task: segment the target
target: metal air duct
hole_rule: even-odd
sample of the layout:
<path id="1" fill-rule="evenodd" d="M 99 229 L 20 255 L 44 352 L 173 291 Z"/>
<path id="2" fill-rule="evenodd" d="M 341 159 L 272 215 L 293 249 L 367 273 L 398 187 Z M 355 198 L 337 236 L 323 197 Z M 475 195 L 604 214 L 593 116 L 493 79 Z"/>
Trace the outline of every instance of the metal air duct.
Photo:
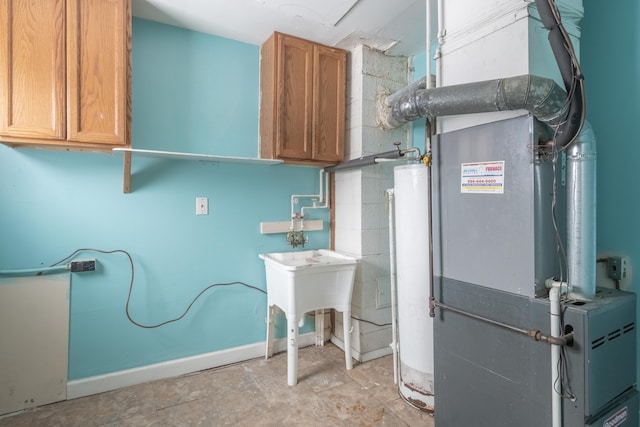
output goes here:
<path id="1" fill-rule="evenodd" d="M 420 89 L 392 98 L 395 102 L 390 104 L 386 101 L 379 112 L 379 120 L 383 127 L 394 128 L 422 117 L 436 117 L 452 115 L 518 110 L 527 110 L 537 119 L 555 129 L 559 128 L 569 113 L 570 105 L 567 101 L 567 94 L 553 80 L 533 75 L 518 76 L 430 89 Z M 567 175 L 569 207 L 567 211 L 569 228 L 567 234 L 569 283 L 574 287 L 574 296 L 580 299 L 591 299 L 595 294 L 595 161 L 596 155 L 594 134 L 590 126 L 585 122 L 578 137 L 567 147 Z"/>
<path id="2" fill-rule="evenodd" d="M 553 80 L 533 75 L 518 76 L 428 89 L 419 89 L 399 97 L 392 95 L 388 97 L 379 112 L 379 121 L 384 128 L 396 128 L 404 124 L 422 117 L 437 117 L 464 114 L 518 110 L 527 110 L 539 120 L 553 127 L 558 125 L 568 112 L 567 95 Z"/>
<path id="3" fill-rule="evenodd" d="M 568 278 L 569 283 L 574 289 L 571 295 L 576 298 L 589 300 L 595 298 L 596 288 L 595 278 L 596 258 L 596 144 L 595 135 L 589 123 L 584 121 L 581 132 L 568 149 L 567 154 L 567 200 L 571 201 L 567 206 L 567 224 Z"/>

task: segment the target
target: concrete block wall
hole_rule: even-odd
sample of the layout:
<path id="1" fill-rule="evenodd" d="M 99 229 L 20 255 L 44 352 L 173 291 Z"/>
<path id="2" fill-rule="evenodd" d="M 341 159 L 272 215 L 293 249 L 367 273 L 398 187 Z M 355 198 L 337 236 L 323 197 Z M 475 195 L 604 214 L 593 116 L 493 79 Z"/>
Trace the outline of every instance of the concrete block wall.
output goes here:
<path id="1" fill-rule="evenodd" d="M 386 190 L 393 187 L 393 163 L 385 163 L 335 173 L 335 249 L 358 256 L 360 260 L 356 276 L 352 301 L 352 316 L 384 325 L 391 322 L 390 293 L 388 216 Z M 385 132 L 377 126 L 376 117 L 377 103 L 382 95 L 392 93 L 407 85 L 409 74 L 409 62 L 407 57 L 391 57 L 365 46 L 358 46 L 350 52 L 348 79 L 346 158 L 353 159 L 395 149 L 393 143 L 398 140 L 404 149 L 409 144 L 410 126 Z M 352 348 L 355 359 L 365 361 L 390 353 L 391 331 L 390 326 L 378 326 L 353 319 Z M 336 313 L 335 337 L 340 345 L 342 338 L 342 313 Z"/>

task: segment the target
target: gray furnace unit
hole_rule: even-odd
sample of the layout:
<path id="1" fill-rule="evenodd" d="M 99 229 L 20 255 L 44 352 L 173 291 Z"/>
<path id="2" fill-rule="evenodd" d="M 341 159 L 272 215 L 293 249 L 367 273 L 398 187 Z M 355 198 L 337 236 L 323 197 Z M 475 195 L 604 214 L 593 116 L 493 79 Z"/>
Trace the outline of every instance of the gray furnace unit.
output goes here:
<path id="1" fill-rule="evenodd" d="M 496 426 L 542 427 L 551 425 L 552 387 L 550 346 L 498 325 L 502 323 L 526 330 L 538 330 L 550 335 L 550 309 L 545 280 L 559 277 L 565 267 L 556 242 L 565 240 L 566 197 L 563 156 L 558 156 L 556 163 L 537 146 L 548 138 L 543 127 L 530 115 L 438 135 L 433 145 L 433 207 L 435 300 L 452 308 L 496 321 L 492 324 L 449 309 L 436 308 L 435 329 L 435 418 L 437 427 Z M 568 396 L 562 399 L 564 426 L 632 427 L 638 425 L 638 395 L 636 388 L 636 298 L 634 293 L 598 288 L 592 301 L 565 301 L 563 323 L 565 332 L 574 331 L 574 343 L 563 348 L 563 392 Z"/>

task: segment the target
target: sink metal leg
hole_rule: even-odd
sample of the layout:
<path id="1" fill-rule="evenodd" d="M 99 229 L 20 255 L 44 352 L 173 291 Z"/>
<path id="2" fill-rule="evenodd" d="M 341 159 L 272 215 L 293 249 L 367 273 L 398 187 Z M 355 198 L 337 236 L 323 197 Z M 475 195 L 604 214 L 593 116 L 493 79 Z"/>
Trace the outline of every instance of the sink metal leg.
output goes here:
<path id="1" fill-rule="evenodd" d="M 274 322 L 275 306 L 267 306 L 267 317 L 266 321 L 267 325 L 266 332 L 266 344 L 265 359 L 267 359 L 273 355 L 274 328 Z"/>
<path id="2" fill-rule="evenodd" d="M 346 369 L 349 370 L 353 368 L 353 365 L 351 353 L 351 311 L 343 311 L 343 318 L 344 348 L 346 365 Z"/>
<path id="3" fill-rule="evenodd" d="M 287 316 L 287 354 L 288 368 L 287 372 L 288 378 L 288 385 L 292 386 L 297 384 L 298 346 L 298 331 L 297 316 L 293 315 L 294 316 Z"/>

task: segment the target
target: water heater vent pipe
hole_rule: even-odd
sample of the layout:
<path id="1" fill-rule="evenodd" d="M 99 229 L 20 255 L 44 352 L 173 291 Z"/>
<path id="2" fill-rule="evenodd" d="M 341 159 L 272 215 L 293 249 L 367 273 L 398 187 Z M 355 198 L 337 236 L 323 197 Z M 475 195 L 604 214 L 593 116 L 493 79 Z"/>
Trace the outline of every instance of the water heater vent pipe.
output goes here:
<path id="1" fill-rule="evenodd" d="M 568 271 L 568 280 L 573 289 L 569 296 L 581 300 L 590 300 L 595 297 L 596 289 L 596 188 L 596 138 L 591 126 L 588 122 L 584 122 L 580 133 L 567 152 L 567 199 L 571 201 L 567 206 L 567 255 L 569 260 Z"/>
<path id="2" fill-rule="evenodd" d="M 422 157 L 418 148 L 399 149 L 400 142 L 393 143 L 397 146 L 397 149 L 385 152 L 370 155 L 346 161 L 336 165 L 326 167 L 322 170 L 327 173 L 340 171 L 373 165 L 381 162 L 400 159 L 407 154 L 412 152 L 416 153 L 416 157 L 408 157 L 409 160 L 421 160 Z"/>

